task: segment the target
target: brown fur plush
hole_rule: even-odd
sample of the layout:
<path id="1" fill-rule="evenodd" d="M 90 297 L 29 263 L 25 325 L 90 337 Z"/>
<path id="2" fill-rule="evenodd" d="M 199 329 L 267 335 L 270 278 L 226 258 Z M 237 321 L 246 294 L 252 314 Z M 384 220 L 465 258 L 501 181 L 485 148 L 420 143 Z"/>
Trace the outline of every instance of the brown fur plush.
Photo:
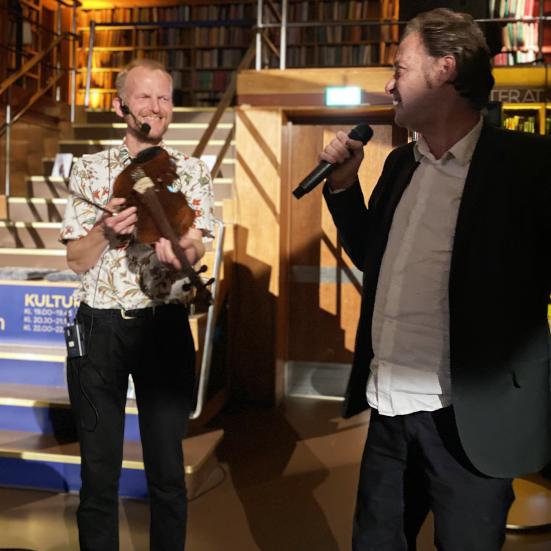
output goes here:
<path id="1" fill-rule="evenodd" d="M 168 188 L 178 177 L 175 163 L 166 150 L 156 146 L 142 151 L 117 177 L 114 184 L 114 196 L 126 199 L 126 206 L 136 206 L 138 210 L 137 239 L 140 243 L 151 244 L 157 241 L 161 236 L 157 226 L 148 211 L 138 199 L 133 189 L 135 182 L 132 176 L 133 171 L 138 167 L 151 179 L 155 187 L 155 191 L 164 211 L 166 217 L 177 236 L 181 237 L 192 226 L 195 216 L 193 209 L 189 206 L 185 197 L 181 192 L 171 192 Z"/>

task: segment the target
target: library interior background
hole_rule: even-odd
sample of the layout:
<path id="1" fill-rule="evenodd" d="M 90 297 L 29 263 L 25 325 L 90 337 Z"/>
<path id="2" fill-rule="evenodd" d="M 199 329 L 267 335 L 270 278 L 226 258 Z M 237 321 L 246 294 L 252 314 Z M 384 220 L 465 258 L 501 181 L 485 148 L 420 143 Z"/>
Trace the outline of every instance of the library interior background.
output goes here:
<path id="1" fill-rule="evenodd" d="M 183 443 L 189 503 L 188 548 L 193 550 L 332 551 L 349 549 L 358 470 L 369 421 L 369 412 L 344 421 L 339 414 L 351 363 L 360 304 L 361 277 L 342 248 L 319 188 L 299 202 L 291 196 L 295 185 L 318 163 L 318 154 L 337 132 L 366 122 L 374 129 L 361 170 L 361 187 L 368 198 L 390 150 L 414 138 L 393 123 L 392 98 L 384 93 L 405 22 L 421 12 L 439 6 L 467 12 L 480 21 L 493 54 L 495 84 L 485 116 L 493 124 L 521 132 L 551 135 L 551 0 L 180 0 L 1 0 L 0 15 L 0 549 L 69 551 L 79 549 L 75 515 L 80 484 L 80 453 L 66 385 L 65 325 L 77 306 L 78 276 L 67 268 L 65 245 L 59 241 L 72 166 L 79 157 L 121 144 L 127 124 L 112 109 L 117 73 L 135 57 L 161 61 L 173 78 L 174 115 L 163 144 L 204 160 L 211 172 L 214 191 L 215 236 L 205 252 L 206 278 L 214 277 L 212 305 L 190 310 L 190 322 L 196 350 L 196 405 Z M 148 550 L 149 511 L 135 397 L 130 380 L 125 417 L 125 437 L 119 503 L 121 550 Z M 551 551 L 551 474 L 545 472 L 514 481 L 517 498 L 508 517 L 506 551 Z M 431 516 L 419 534 L 419 551 L 434 551 Z"/>

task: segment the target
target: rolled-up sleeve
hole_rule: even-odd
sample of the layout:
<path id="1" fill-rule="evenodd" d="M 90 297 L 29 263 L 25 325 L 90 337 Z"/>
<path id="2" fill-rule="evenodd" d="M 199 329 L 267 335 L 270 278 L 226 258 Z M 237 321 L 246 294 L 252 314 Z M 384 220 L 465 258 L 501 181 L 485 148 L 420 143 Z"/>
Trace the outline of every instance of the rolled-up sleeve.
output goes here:
<path id="1" fill-rule="evenodd" d="M 194 228 L 202 232 L 204 241 L 211 241 L 214 236 L 214 199 L 212 179 L 208 167 L 204 161 L 197 159 L 189 158 L 183 165 L 180 177 L 183 182 L 183 191 L 190 207 L 194 210 L 195 214 Z"/>
<path id="2" fill-rule="evenodd" d="M 89 200 L 94 200 L 90 195 L 89 174 L 87 174 L 86 164 L 82 159 L 78 159 L 72 168 L 69 184 L 69 193 L 59 238 L 62 243 L 85 236 L 96 222 L 97 218 L 97 210 L 91 205 L 78 198 L 83 197 Z"/>

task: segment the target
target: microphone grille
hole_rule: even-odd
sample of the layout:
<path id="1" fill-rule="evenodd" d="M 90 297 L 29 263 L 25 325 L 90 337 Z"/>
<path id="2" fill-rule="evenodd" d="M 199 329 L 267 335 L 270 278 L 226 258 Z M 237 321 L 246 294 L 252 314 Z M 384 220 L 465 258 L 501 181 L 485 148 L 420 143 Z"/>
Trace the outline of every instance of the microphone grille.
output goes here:
<path id="1" fill-rule="evenodd" d="M 373 130 L 369 125 L 365 124 L 361 124 L 353 128 L 348 135 L 351 139 L 361 141 L 365 145 L 373 136 Z"/>

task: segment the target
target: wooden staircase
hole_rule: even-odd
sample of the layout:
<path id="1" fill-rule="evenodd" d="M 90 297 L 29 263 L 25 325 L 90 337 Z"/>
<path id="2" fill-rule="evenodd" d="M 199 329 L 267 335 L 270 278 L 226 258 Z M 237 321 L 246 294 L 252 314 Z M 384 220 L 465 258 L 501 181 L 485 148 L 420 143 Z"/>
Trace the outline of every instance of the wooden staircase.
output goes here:
<path id="1" fill-rule="evenodd" d="M 0 223 L 0 485 L 49 489 L 55 491 L 76 491 L 79 487 L 79 450 L 65 382 L 65 353 L 62 330 L 63 320 L 78 282 L 66 270 L 65 247 L 57 241 L 68 194 L 66 179 L 48 177 L 54 159 L 48 158 L 43 161 L 43 173 L 27 177 L 26 195 L 7 197 L 7 216 Z M 205 431 L 204 423 L 219 411 L 226 398 L 223 386 L 213 391 L 201 417 L 190 423 L 189 437 L 185 439 L 185 469 L 189 496 L 198 492 L 216 464 L 214 452 L 223 435 L 221 431 Z M 82 112 L 78 113 L 77 123 L 69 128 L 59 143 L 59 152 L 71 152 L 75 157 L 100 150 L 121 142 L 125 127 L 112 112 Z M 122 496 L 145 497 L 146 489 L 135 402 L 129 398 L 126 409 L 125 446 L 120 492 Z M 166 137 L 166 144 L 190 154 L 212 116 L 213 109 L 177 109 Z M 235 156 L 232 146 L 214 180 L 215 216 L 221 220 L 231 209 Z M 233 235 L 226 224 L 223 268 L 218 295 L 222 297 L 228 286 L 233 247 Z M 233 126 L 233 111 L 223 116 L 205 154 L 215 155 Z M 190 316 L 199 364 L 204 338 L 206 313 Z M 2 272 L 13 266 L 34 279 L 2 280 Z M 208 250 L 205 261 L 211 269 L 214 261 L 214 250 Z"/>

